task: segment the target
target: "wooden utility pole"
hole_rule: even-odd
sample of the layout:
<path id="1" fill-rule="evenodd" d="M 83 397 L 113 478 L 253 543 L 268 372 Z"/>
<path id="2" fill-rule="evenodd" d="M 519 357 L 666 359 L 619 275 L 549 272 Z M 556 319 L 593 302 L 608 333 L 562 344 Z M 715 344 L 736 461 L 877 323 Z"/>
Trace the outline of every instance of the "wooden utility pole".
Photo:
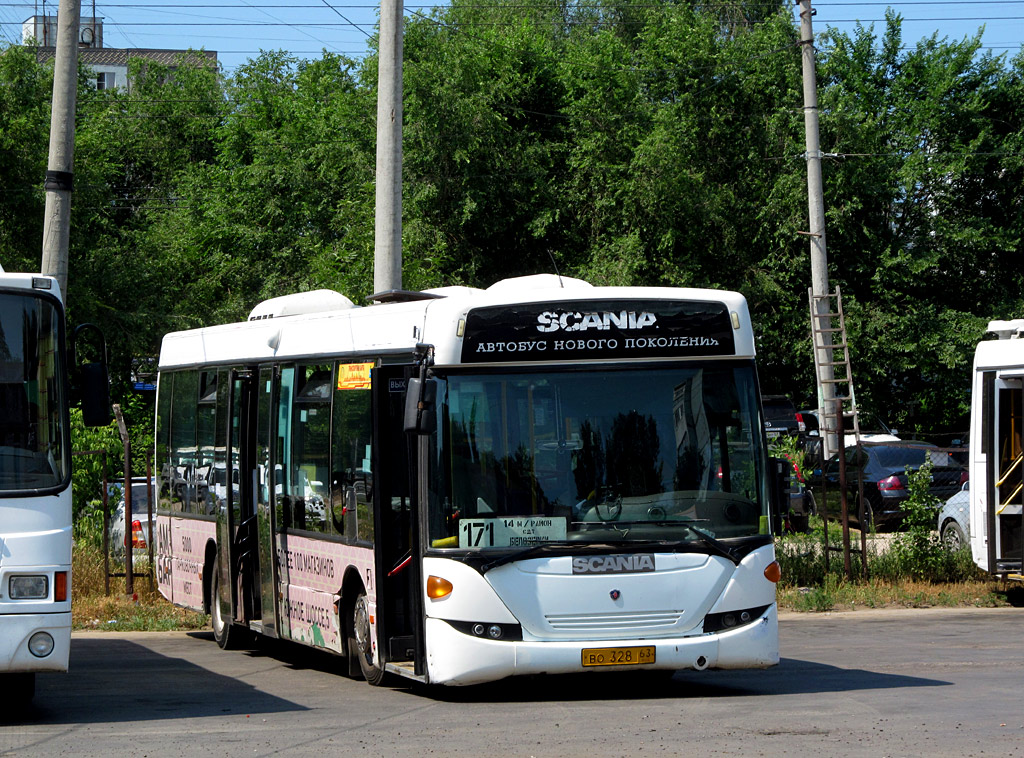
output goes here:
<path id="1" fill-rule="evenodd" d="M 403 36 L 403 0 L 381 0 L 379 43 L 377 126 L 374 291 L 379 292 L 402 289 L 402 156 Z"/>
<path id="2" fill-rule="evenodd" d="M 813 41 L 811 0 L 800 0 L 802 64 L 808 197 L 811 270 L 812 307 L 818 310 L 812 318 L 820 317 L 823 321 L 828 311 L 828 301 L 822 297 L 828 292 L 828 276 L 820 140 L 814 45 Z M 831 365 L 821 365 L 818 373 L 819 417 L 822 421 L 823 451 L 826 460 L 830 454 L 842 448 L 842 443 L 837 441 L 834 412 L 835 404 L 834 373 Z M 832 342 L 829 333 L 813 330 L 813 350 L 817 351 Z"/>
<path id="3" fill-rule="evenodd" d="M 48 164 L 44 187 L 46 191 L 41 273 L 55 277 L 66 306 L 68 301 L 68 261 L 77 86 L 78 44 L 80 21 L 80 0 L 60 0 L 58 12 L 58 25 L 54 64 L 54 77 Z"/>

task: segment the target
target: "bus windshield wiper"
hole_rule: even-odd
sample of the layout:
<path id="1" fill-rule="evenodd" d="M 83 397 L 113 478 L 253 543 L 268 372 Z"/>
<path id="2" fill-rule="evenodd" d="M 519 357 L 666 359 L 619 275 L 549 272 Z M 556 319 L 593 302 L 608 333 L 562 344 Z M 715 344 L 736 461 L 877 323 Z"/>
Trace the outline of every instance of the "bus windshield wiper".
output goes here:
<path id="1" fill-rule="evenodd" d="M 709 535 L 691 524 L 684 522 L 672 522 L 675 523 L 680 523 L 700 540 L 704 544 L 709 547 L 711 554 L 720 556 L 728 559 L 736 565 L 739 565 L 741 559 L 736 556 L 729 547 L 719 540 Z"/>
<path id="2" fill-rule="evenodd" d="M 615 542 L 551 541 L 535 545 L 501 556 L 480 566 L 481 575 L 493 569 L 514 562 L 548 554 L 560 554 L 565 552 L 632 553 L 650 550 L 654 547 L 666 548 L 667 553 L 678 543 L 662 540 L 638 540 L 626 542 Z M 687 523 L 678 521 L 653 522 L 648 520 L 628 523 L 684 525 L 704 545 L 709 548 L 709 554 L 719 556 L 727 559 L 737 566 L 741 561 L 725 544 Z"/>
<path id="3" fill-rule="evenodd" d="M 688 521 L 677 519 L 673 520 L 657 520 L 606 521 L 588 522 L 607 528 L 617 529 L 621 526 L 630 527 L 639 525 L 682 526 L 694 535 L 698 540 L 709 548 L 709 553 L 723 557 L 738 565 L 740 561 L 726 544 L 711 536 Z M 658 540 L 656 544 L 668 544 L 667 542 Z"/>
<path id="4" fill-rule="evenodd" d="M 578 549 L 594 549 L 614 551 L 623 550 L 619 546 L 608 543 L 596 543 L 576 541 L 559 540 L 540 543 L 497 558 L 482 565 L 479 569 L 482 575 L 493 569 L 506 564 L 550 553 L 561 553 L 567 550 L 574 552 Z"/>

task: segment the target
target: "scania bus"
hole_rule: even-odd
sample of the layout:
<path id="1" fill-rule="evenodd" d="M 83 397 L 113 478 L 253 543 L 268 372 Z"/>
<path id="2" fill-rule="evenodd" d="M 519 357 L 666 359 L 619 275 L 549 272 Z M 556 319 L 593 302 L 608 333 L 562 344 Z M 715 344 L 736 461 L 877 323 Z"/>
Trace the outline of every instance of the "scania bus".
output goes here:
<path id="1" fill-rule="evenodd" d="M 992 574 L 1009 579 L 1022 580 L 1022 535 L 1024 531 L 1024 450 L 1022 443 L 1024 428 L 1024 318 L 1010 321 L 991 321 L 986 332 L 994 337 L 978 343 L 973 364 L 972 399 L 969 446 L 970 516 L 970 544 L 976 565 Z"/>
<path id="2" fill-rule="evenodd" d="M 379 294 L 364 308 L 326 290 L 274 298 L 255 307 L 247 321 L 166 335 L 161 347 L 155 434 L 158 477 L 157 570 L 160 592 L 176 604 L 209 612 L 216 641 L 227 648 L 255 633 L 323 648 L 345 657 L 348 673 L 378 685 L 389 673 L 432 684 L 465 685 L 525 674 L 589 671 L 769 667 L 779 662 L 773 531 L 774 470 L 766 449 L 748 307 L 740 294 L 713 290 L 593 286 L 577 279 L 539 275 L 502 281 L 486 289 L 459 287 Z"/>

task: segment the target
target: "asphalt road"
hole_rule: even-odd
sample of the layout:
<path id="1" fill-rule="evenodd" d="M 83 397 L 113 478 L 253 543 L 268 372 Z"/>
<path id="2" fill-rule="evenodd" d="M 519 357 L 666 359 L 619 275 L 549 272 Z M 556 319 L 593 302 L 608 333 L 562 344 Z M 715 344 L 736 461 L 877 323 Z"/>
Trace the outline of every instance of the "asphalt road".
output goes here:
<path id="1" fill-rule="evenodd" d="M 245 756 L 522 757 L 766 755 L 824 756 L 1024 756 L 1024 644 L 1024 611 L 1017 609 L 930 609 L 801 615 L 786 614 L 781 623 L 782 664 L 768 671 L 678 672 L 672 677 L 596 674 L 515 680 L 470 689 L 373 688 L 335 673 L 336 659 L 294 646 L 274 645 L 255 651 L 220 651 L 209 633 L 75 633 L 69 675 L 39 675 L 35 707 L 16 721 L 0 722 L 0 755 L 37 756 Z"/>

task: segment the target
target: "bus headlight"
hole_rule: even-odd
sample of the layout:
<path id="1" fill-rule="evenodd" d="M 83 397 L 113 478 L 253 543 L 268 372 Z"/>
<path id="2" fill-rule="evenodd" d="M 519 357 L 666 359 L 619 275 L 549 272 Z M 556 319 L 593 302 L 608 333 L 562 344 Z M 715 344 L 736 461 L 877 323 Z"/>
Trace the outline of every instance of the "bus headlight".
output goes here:
<path id="1" fill-rule="evenodd" d="M 743 609 L 722 613 L 708 614 L 704 620 L 703 629 L 704 633 L 716 633 L 747 625 L 763 616 L 769 607 L 766 605 L 753 608 Z"/>
<path id="2" fill-rule="evenodd" d="M 43 599 L 47 598 L 49 594 L 48 577 L 44 575 L 38 576 L 12 576 L 9 580 L 9 597 L 12 599 Z"/>
<path id="3" fill-rule="evenodd" d="M 43 630 L 32 635 L 29 640 L 28 645 L 30 651 L 35 657 L 42 658 L 47 656 L 54 650 L 54 641 L 51 635 Z"/>
<path id="4" fill-rule="evenodd" d="M 498 641 L 519 641 L 523 639 L 521 626 L 516 624 L 478 622 L 472 622 L 445 620 L 448 624 L 460 632 L 471 636 Z"/>

